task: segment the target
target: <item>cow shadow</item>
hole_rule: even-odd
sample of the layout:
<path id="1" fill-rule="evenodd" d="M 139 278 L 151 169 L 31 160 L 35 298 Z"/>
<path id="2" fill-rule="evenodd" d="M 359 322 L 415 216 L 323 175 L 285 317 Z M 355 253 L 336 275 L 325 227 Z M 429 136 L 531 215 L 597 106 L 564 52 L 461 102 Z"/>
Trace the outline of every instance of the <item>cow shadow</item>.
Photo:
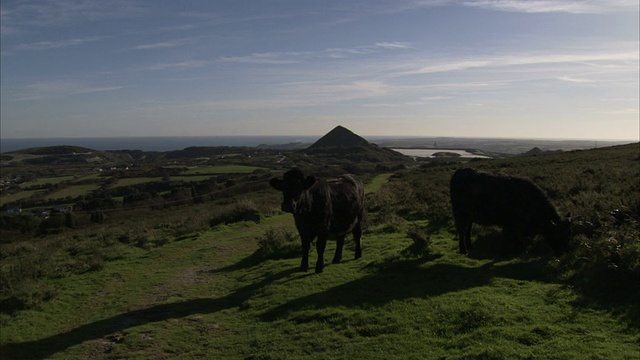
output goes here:
<path id="1" fill-rule="evenodd" d="M 545 261 L 537 261 L 525 263 L 517 263 L 495 266 L 496 262 L 491 262 L 478 267 L 469 267 L 447 263 L 440 263 L 427 267 L 419 266 L 430 259 L 392 259 L 387 262 L 374 265 L 377 269 L 371 274 L 321 292 L 311 294 L 292 300 L 262 314 L 260 319 L 267 321 L 285 318 L 298 311 L 308 309 L 316 309 L 336 307 L 361 308 L 382 306 L 392 301 L 413 298 L 426 298 L 486 285 L 495 277 L 504 277 L 522 280 L 550 281 L 549 277 L 544 270 L 545 266 Z"/>
<path id="2" fill-rule="evenodd" d="M 0 359 L 41 359 L 48 358 L 57 353 L 84 342 L 99 339 L 107 339 L 130 328 L 145 324 L 187 317 L 198 314 L 209 314 L 236 307 L 240 307 L 247 300 L 251 298 L 264 287 L 274 282 L 292 275 L 297 269 L 289 269 L 265 277 L 259 281 L 241 288 L 226 296 L 219 298 L 198 298 L 182 301 L 155 305 L 142 309 L 130 311 L 114 316 L 80 326 L 68 331 L 37 340 L 18 343 L 5 344 L 0 349 Z"/>

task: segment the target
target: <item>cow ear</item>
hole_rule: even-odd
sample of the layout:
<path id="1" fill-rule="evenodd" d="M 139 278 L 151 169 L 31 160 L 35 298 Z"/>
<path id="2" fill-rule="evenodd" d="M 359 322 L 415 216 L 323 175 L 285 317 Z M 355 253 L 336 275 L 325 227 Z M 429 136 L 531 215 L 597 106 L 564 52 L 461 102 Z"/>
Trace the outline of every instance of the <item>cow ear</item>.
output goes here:
<path id="1" fill-rule="evenodd" d="M 277 190 L 282 191 L 283 189 L 282 185 L 283 181 L 283 180 L 276 178 L 272 178 L 269 182 L 272 187 Z"/>
<path id="2" fill-rule="evenodd" d="M 303 183 L 303 189 L 306 190 L 310 188 L 315 184 L 316 180 L 317 179 L 313 176 L 311 175 L 307 177 L 306 177 Z"/>

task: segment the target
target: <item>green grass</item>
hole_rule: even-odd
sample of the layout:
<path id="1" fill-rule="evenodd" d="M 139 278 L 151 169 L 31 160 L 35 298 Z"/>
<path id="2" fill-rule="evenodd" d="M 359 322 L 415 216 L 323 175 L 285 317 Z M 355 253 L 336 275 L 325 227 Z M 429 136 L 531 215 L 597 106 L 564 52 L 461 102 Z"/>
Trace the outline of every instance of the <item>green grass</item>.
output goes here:
<path id="1" fill-rule="evenodd" d="M 6 204 L 4 203 L 9 203 L 18 201 L 29 198 L 35 194 L 44 192 L 44 190 L 24 190 L 26 191 L 22 191 L 9 195 L 7 195 L 0 197 L 0 206 Z"/>
<path id="2" fill-rule="evenodd" d="M 55 192 L 45 196 L 45 199 L 63 199 L 67 197 L 75 198 L 81 196 L 89 194 L 93 191 L 98 189 L 101 187 L 98 185 L 89 184 L 91 185 L 74 185 Z"/>
<path id="3" fill-rule="evenodd" d="M 215 175 L 190 175 L 186 176 L 181 175 L 177 176 L 173 176 L 170 178 L 174 181 L 197 182 L 203 181 L 213 178 L 211 177 Z"/>
<path id="4" fill-rule="evenodd" d="M 130 359 L 282 359 L 297 358 L 320 359 L 636 359 L 640 351 L 640 320 L 638 313 L 637 193 L 638 147 L 611 149 L 530 158 L 469 163 L 480 168 L 530 176 L 545 190 L 559 207 L 602 222 L 602 226 L 591 234 L 578 235 L 572 252 L 556 260 L 537 242 L 520 256 L 496 257 L 496 230 L 474 225 L 474 250 L 469 256 L 459 255 L 451 226 L 447 187 L 454 166 L 406 170 L 394 175 L 377 175 L 366 185 L 369 213 L 362 258 L 353 261 L 353 246 L 348 236 L 342 264 L 328 264 L 323 274 L 298 273 L 299 257 L 292 258 L 290 249 L 270 248 L 271 240 L 290 239 L 295 232 L 292 216 L 278 212 L 279 195 L 268 189 L 221 202 L 157 210 L 144 216 L 139 213 L 107 213 L 105 223 L 54 235 L 0 244 L 3 306 L 0 316 L 0 359 Z M 260 212 L 259 222 L 211 221 L 230 217 L 241 206 Z M 617 222 L 608 211 L 618 208 L 627 217 Z M 329 241 L 324 261 L 330 262 L 336 242 Z M 414 253 L 416 239 L 421 239 L 426 247 Z M 13 296 L 25 305 L 9 307 Z M 309 265 L 315 265 L 316 255 L 312 249 Z"/>
<path id="5" fill-rule="evenodd" d="M 389 179 L 393 174 L 392 173 L 388 173 L 386 174 L 382 174 L 378 175 L 370 181 L 370 182 L 366 184 L 365 191 L 366 194 L 374 193 L 378 191 L 383 185 L 387 183 Z"/>
<path id="6" fill-rule="evenodd" d="M 162 181 L 162 177 L 140 177 L 136 178 L 127 178 L 119 179 L 115 184 L 111 186 L 113 188 L 130 186 L 147 183 L 150 182 L 157 182 Z"/>
<path id="7" fill-rule="evenodd" d="M 603 308 L 584 306 L 577 291 L 555 280 L 543 261 L 514 259 L 506 261 L 476 260 L 455 253 L 456 243 L 447 232 L 432 235 L 431 255 L 423 258 L 400 256 L 412 241 L 401 233 L 366 233 L 364 258 L 352 261 L 352 246 L 346 246 L 344 263 L 337 265 L 328 265 L 322 275 L 298 272 L 299 259 L 271 260 L 255 263 L 249 261 L 256 250 L 256 239 L 272 228 L 294 228 L 289 214 L 269 217 L 260 224 L 240 223 L 185 237 L 159 248 L 129 251 L 119 260 L 109 262 L 99 271 L 52 280 L 57 293 L 55 298 L 36 309 L 22 311 L 12 319 L 2 318 L 2 359 L 54 358 L 76 358 L 114 359 L 119 358 L 270 358 L 457 359 L 511 358 L 517 359 L 632 358 L 638 354 L 640 338 L 637 327 L 630 327 L 616 315 Z M 330 242 L 325 257 L 329 259 L 336 244 Z"/>
<path id="8" fill-rule="evenodd" d="M 263 169 L 267 170 L 261 167 L 240 165 L 223 165 L 219 166 L 215 166 L 201 167 L 192 168 L 180 174 L 185 176 L 194 175 L 216 175 L 220 174 L 243 173 L 250 173 L 256 170 Z"/>
<path id="9" fill-rule="evenodd" d="M 26 188 L 33 187 L 37 187 L 49 184 L 58 184 L 65 181 L 70 181 L 74 179 L 75 177 L 71 175 L 71 176 L 52 177 L 50 178 L 42 178 L 35 180 L 35 181 L 24 184 Z"/>

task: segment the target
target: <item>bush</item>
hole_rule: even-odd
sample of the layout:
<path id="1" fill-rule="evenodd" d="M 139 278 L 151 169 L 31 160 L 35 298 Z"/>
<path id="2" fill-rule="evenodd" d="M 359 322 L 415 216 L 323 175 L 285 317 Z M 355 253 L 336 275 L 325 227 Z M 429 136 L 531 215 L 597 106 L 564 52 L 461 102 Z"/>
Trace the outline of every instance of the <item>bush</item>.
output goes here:
<path id="1" fill-rule="evenodd" d="M 210 226 L 214 226 L 222 224 L 229 224 L 244 221 L 249 221 L 260 222 L 260 213 L 253 201 L 247 199 L 239 201 L 232 205 L 221 208 L 218 212 L 210 221 Z"/>
<path id="2" fill-rule="evenodd" d="M 258 249 L 254 254 L 259 260 L 274 259 L 274 260 L 279 259 L 294 258 L 300 256 L 300 242 L 298 234 L 289 230 L 285 229 L 278 231 L 270 227 L 265 233 L 265 234 L 257 239 Z"/>
<path id="3" fill-rule="evenodd" d="M 403 251 L 403 255 L 408 256 L 419 256 L 423 257 L 429 255 L 430 251 L 431 239 L 430 234 L 427 230 L 420 227 L 414 224 L 407 232 L 407 236 L 414 241 L 408 248 Z"/>

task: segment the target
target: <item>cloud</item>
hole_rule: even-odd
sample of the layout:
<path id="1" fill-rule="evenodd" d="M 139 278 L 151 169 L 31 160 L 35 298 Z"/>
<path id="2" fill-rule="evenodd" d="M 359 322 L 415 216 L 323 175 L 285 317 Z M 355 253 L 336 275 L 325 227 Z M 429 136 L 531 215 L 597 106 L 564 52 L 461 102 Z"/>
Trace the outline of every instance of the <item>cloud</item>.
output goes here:
<path id="1" fill-rule="evenodd" d="M 79 38 L 67 39 L 55 41 L 43 41 L 37 42 L 18 45 L 15 48 L 15 50 L 22 51 L 34 51 L 47 50 L 81 45 L 87 43 L 99 41 L 105 39 L 105 37 L 88 37 L 86 38 Z"/>
<path id="2" fill-rule="evenodd" d="M 422 67 L 422 68 L 407 72 L 406 75 L 413 74 L 425 74 L 445 72 L 449 72 L 484 67 L 492 65 L 493 62 L 488 60 L 462 60 L 456 62 L 448 63 L 444 63 Z"/>
<path id="3" fill-rule="evenodd" d="M 149 50 L 167 48 L 179 47 L 180 46 L 185 45 L 191 42 L 190 40 L 176 40 L 174 41 L 160 42 L 135 46 L 134 49 L 139 50 Z"/>
<path id="4" fill-rule="evenodd" d="M 379 53 L 383 51 L 413 49 L 412 43 L 404 42 L 378 42 L 372 45 L 367 45 L 357 46 L 349 48 L 329 48 L 325 50 L 326 54 L 331 58 L 344 58 L 355 55 L 365 55 Z"/>
<path id="5" fill-rule="evenodd" d="M 610 52 L 604 51 L 603 52 L 564 54 L 550 54 L 532 55 L 526 54 L 504 55 L 497 55 L 472 59 L 463 59 L 431 60 L 432 64 L 426 66 L 422 66 L 418 63 L 410 64 L 416 69 L 400 72 L 396 75 L 412 75 L 454 72 L 472 69 L 487 68 L 501 68 L 513 66 L 524 66 L 554 64 L 568 64 L 572 63 L 585 65 L 598 64 L 602 62 L 609 63 L 624 62 L 633 62 L 637 63 L 640 57 L 637 51 Z M 568 81 L 571 78 L 561 79 Z"/>
<path id="6" fill-rule="evenodd" d="M 10 93 L 8 97 L 10 101 L 24 101 L 56 98 L 101 92 L 114 91 L 124 88 L 121 86 L 88 86 L 75 81 L 41 81 L 25 86 L 23 89 L 16 91 L 13 95 Z"/>
<path id="7" fill-rule="evenodd" d="M 568 82 L 577 83 L 596 83 L 597 81 L 589 79 L 579 78 L 577 78 L 569 76 L 561 76 L 563 77 L 559 77 L 556 79 Z"/>
<path id="8" fill-rule="evenodd" d="M 306 56 L 305 53 L 293 52 L 286 52 L 284 53 L 254 53 L 247 56 L 225 57 L 221 57 L 217 59 L 218 62 L 235 63 L 266 64 L 291 64 L 300 62 L 302 58 Z"/>
<path id="9" fill-rule="evenodd" d="M 623 11 L 631 9 L 638 8 L 638 2 L 634 0 L 601 1 L 595 0 L 470 0 L 461 2 L 465 6 L 483 8 L 500 11 L 532 13 L 559 13 L 588 14 L 607 13 L 617 11 Z"/>
<path id="10" fill-rule="evenodd" d="M 112 0 L 108 1 L 94 0 L 75 1 L 73 0 L 43 0 L 39 1 L 25 1 L 7 5 L 3 3 L 3 11 L 6 13 L 2 20 L 7 22 L 7 26 L 14 28 L 60 26 L 81 21 L 93 21 L 117 17 L 130 16 L 136 14 L 143 13 L 132 2 L 123 0 Z"/>
<path id="11" fill-rule="evenodd" d="M 189 60 L 175 63 L 161 63 L 148 66 L 141 70 L 156 71 L 170 69 L 185 70 L 204 67 L 210 64 L 210 61 L 200 60 Z"/>
<path id="12" fill-rule="evenodd" d="M 406 42 L 379 42 L 374 45 L 375 47 L 387 49 L 411 49 L 413 48 L 411 44 Z"/>

